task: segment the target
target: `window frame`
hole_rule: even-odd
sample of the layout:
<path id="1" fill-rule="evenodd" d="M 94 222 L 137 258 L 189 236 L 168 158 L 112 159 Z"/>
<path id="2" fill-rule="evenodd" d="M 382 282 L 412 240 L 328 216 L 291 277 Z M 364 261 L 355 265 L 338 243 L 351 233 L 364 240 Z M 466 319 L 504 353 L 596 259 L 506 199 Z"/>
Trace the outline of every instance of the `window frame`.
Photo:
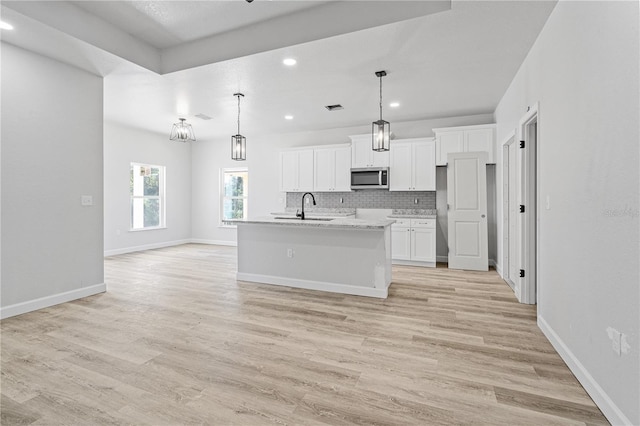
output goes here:
<path id="1" fill-rule="evenodd" d="M 247 194 L 240 197 L 228 197 L 225 195 L 224 180 L 226 172 L 227 173 L 247 172 L 247 180 L 249 172 L 248 167 L 234 167 L 230 168 L 220 168 L 219 185 L 219 227 L 224 228 L 235 228 L 238 226 L 224 219 L 224 205 L 226 199 L 242 199 L 243 201 L 244 210 L 248 217 L 248 187 L 249 183 L 247 182 Z"/>
<path id="2" fill-rule="evenodd" d="M 130 175 L 134 166 L 156 168 L 159 170 L 159 182 L 158 195 L 133 195 L 130 188 L 129 201 L 129 232 L 136 232 L 162 229 L 166 229 L 166 166 L 137 162 L 131 162 L 129 169 Z M 159 200 L 159 225 L 139 228 L 134 228 L 133 219 L 133 203 L 135 199 L 155 199 Z"/>

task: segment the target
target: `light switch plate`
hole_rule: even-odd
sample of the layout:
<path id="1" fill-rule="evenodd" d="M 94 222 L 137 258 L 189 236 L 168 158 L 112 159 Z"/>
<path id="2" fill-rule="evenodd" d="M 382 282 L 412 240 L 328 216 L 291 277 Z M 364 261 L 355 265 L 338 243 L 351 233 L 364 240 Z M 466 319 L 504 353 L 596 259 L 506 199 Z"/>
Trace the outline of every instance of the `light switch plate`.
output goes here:
<path id="1" fill-rule="evenodd" d="M 82 195 L 81 198 L 81 205 L 84 206 L 92 206 L 93 204 L 93 199 L 91 195 Z"/>

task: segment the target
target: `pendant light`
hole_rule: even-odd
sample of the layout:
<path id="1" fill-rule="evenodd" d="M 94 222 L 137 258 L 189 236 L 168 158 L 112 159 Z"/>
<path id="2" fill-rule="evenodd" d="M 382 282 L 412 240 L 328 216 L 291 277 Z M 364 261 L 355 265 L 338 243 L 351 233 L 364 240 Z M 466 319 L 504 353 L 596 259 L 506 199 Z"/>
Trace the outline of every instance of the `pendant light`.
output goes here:
<path id="1" fill-rule="evenodd" d="M 375 151 L 389 151 L 390 143 L 390 123 L 382 119 L 382 78 L 388 74 L 384 70 L 375 72 L 375 74 L 380 80 L 380 102 L 379 106 L 380 110 L 380 119 L 372 123 L 372 149 Z"/>
<path id="2" fill-rule="evenodd" d="M 231 156 L 232 160 L 241 161 L 246 160 L 246 138 L 240 134 L 240 98 L 245 96 L 241 93 L 236 93 L 232 96 L 236 96 L 238 99 L 238 121 L 237 119 L 238 129 L 237 134 L 231 137 Z"/>
<path id="3" fill-rule="evenodd" d="M 174 123 L 170 135 L 170 140 L 175 140 L 183 142 L 192 141 L 196 140 L 194 132 L 192 126 L 184 122 L 187 120 L 183 118 L 179 118 L 180 121 L 178 123 Z"/>

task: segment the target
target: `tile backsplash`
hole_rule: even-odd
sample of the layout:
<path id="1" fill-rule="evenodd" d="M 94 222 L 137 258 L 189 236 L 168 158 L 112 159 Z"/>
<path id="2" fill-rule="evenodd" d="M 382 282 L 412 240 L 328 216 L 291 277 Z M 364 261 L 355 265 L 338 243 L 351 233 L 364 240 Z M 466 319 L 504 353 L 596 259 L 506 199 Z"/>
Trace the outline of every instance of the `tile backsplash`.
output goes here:
<path id="1" fill-rule="evenodd" d="M 355 208 L 378 209 L 436 209 L 436 191 L 413 191 L 415 192 L 401 191 L 371 190 L 359 190 L 350 192 L 319 192 L 313 193 L 318 207 L 325 208 Z M 300 207 L 301 199 L 303 193 L 294 193 L 288 192 L 286 199 L 286 207 L 291 208 Z"/>

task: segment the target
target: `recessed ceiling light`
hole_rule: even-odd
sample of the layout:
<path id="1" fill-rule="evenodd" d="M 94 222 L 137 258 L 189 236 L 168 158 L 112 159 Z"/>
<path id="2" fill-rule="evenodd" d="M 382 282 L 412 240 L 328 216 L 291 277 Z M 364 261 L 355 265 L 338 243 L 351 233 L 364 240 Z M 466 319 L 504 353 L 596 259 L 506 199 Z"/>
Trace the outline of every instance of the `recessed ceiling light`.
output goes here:
<path id="1" fill-rule="evenodd" d="M 297 65 L 295 64 L 297 63 L 296 59 L 291 58 L 287 58 L 283 60 L 283 64 L 289 66 Z"/>
<path id="2" fill-rule="evenodd" d="M 391 106 L 389 107 L 396 108 L 400 106 L 399 102 L 392 102 L 388 105 Z"/>
<path id="3" fill-rule="evenodd" d="M 283 117 L 287 120 L 292 120 L 294 117 L 291 115 L 286 115 Z"/>
<path id="4" fill-rule="evenodd" d="M 13 30 L 14 28 L 12 25 L 6 22 L 2 21 L 0 21 L 0 29 L 7 30 Z"/>

